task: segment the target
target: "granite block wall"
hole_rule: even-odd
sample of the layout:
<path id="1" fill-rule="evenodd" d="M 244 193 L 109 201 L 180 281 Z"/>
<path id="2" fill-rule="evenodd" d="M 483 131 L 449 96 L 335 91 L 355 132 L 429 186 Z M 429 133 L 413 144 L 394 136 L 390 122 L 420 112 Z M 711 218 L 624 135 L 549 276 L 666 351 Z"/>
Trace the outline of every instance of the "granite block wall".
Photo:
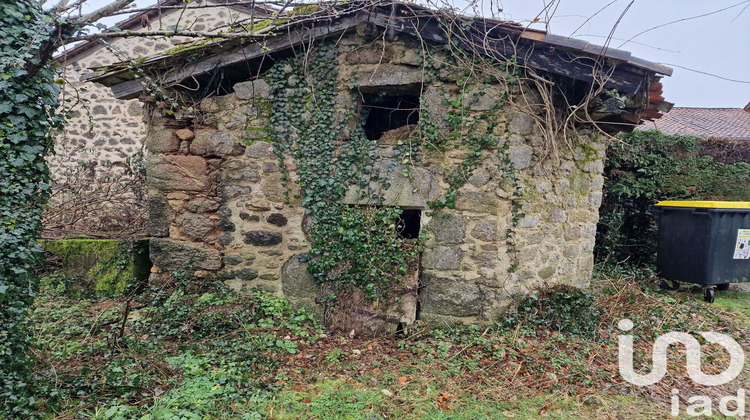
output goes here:
<path id="1" fill-rule="evenodd" d="M 449 186 L 446 174 L 463 160 L 469 150 L 447 147 L 444 153 L 426 153 L 408 177 L 402 176 L 393 141 L 382 140 L 377 147 L 384 166 L 392 169 L 391 187 L 383 192 L 383 204 L 421 211 L 420 229 L 428 234 L 419 269 L 419 318 L 427 321 L 472 323 L 490 320 L 507 304 L 510 296 L 547 284 L 564 283 L 586 288 L 591 278 L 596 227 L 602 194 L 605 142 L 591 129 L 579 126 L 576 137 L 554 157 L 548 157 L 541 108 L 533 103 L 541 100 L 531 85 L 517 85 L 513 94 L 527 99 L 509 102 L 498 111 L 492 107 L 501 95 L 502 83 L 474 90 L 479 99 L 471 102 L 471 116 L 495 111 L 499 122 L 493 131 L 499 145 L 486 151 L 482 163 L 459 190 L 454 208 L 446 208 L 430 216 L 428 203 L 442 196 Z M 268 137 L 268 117 L 271 89 L 262 78 L 235 84 L 233 94 L 204 98 L 199 105 L 201 118 L 178 121 L 158 114 L 151 119 L 146 144 L 149 153 L 147 173 L 152 234 L 151 256 L 155 267 L 154 279 L 169 275 L 170 270 L 187 270 L 196 277 L 216 276 L 235 290 L 258 288 L 288 297 L 294 303 L 320 313 L 316 300 L 321 289 L 306 271 L 306 253 L 310 250 L 304 227 L 309 223 L 296 195 L 300 193 L 294 182 L 283 183 L 275 150 Z M 443 136 L 448 134 L 442 116 L 447 112 L 445 98 L 458 95 L 461 88 L 449 68 L 440 68 L 440 82 L 422 86 L 423 74 L 415 45 L 407 40 L 371 43 L 350 35 L 339 41 L 339 78 L 336 113 L 347 116 L 355 108 L 347 82 L 356 74 L 361 93 L 413 91 L 415 85 Z M 518 180 L 514 185 L 505 176 L 507 158 Z M 344 203 L 359 204 L 354 188 L 344 197 Z M 297 174 L 294 161 L 287 157 L 288 171 L 293 181 Z M 513 218 L 515 200 L 521 216 Z M 355 117 L 343 122 L 355 125 Z"/>

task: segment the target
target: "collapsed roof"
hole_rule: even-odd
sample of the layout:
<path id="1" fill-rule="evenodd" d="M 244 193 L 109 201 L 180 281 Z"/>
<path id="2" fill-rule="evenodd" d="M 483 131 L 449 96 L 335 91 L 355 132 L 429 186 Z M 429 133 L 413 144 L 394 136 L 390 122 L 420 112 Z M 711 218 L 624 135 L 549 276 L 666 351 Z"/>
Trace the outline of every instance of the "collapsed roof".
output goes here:
<path id="1" fill-rule="evenodd" d="M 279 13 L 270 19 L 254 20 L 219 37 L 198 41 L 139 62 L 137 67 L 157 72 L 161 83 L 172 85 L 288 50 L 316 39 L 340 35 L 347 32 L 377 31 L 391 41 L 401 34 L 414 36 L 432 45 L 443 45 L 453 41 L 460 47 L 500 61 L 515 60 L 519 65 L 557 77 L 603 87 L 617 99 L 616 104 L 598 105 L 604 112 L 590 110 L 594 120 L 611 131 L 631 131 L 640 121 L 659 118 L 673 106 L 662 97 L 661 77 L 672 75 L 672 68 L 634 57 L 627 51 L 591 44 L 585 41 L 550 34 L 511 22 L 457 15 L 408 3 L 380 0 L 342 3 L 321 3 L 296 9 L 288 13 Z M 88 79 L 111 87 L 116 99 L 130 99 L 140 96 L 144 88 L 132 61 L 95 69 L 95 75 Z M 457 33 L 461 36 L 448 39 Z"/>

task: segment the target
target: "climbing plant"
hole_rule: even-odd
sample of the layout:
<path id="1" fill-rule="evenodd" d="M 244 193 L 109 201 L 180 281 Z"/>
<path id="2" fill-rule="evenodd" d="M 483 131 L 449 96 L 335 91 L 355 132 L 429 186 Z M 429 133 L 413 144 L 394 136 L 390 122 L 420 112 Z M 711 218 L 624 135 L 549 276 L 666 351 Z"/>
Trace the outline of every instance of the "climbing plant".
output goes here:
<path id="1" fill-rule="evenodd" d="M 32 269 L 40 249 L 34 244 L 41 226 L 41 207 L 49 191 L 49 176 L 44 157 L 52 146 L 51 130 L 61 122 L 55 111 L 58 104 L 59 85 L 55 83 L 55 72 L 46 62 L 45 50 L 56 36 L 52 29 L 52 18 L 26 1 L 3 3 L 0 15 L 0 180 L 0 249 L 0 412 L 8 418 L 29 418 L 35 402 L 29 375 L 32 360 L 27 351 L 31 339 L 26 328 L 28 308 L 33 301 L 35 287 Z"/>
<path id="2" fill-rule="evenodd" d="M 418 258 L 422 243 L 421 239 L 408 247 L 398 233 L 401 209 L 383 206 L 383 191 L 388 189 L 396 167 L 410 178 L 412 166 L 420 162 L 423 154 L 431 152 L 444 153 L 449 146 L 466 150 L 466 157 L 446 174 L 449 187 L 441 197 L 429 204 L 434 215 L 437 210 L 455 207 L 456 196 L 475 170 L 483 165 L 491 151 L 498 150 L 501 163 L 497 166 L 503 178 L 511 180 L 513 202 L 519 197 L 520 183 L 508 157 L 508 143 L 498 144 L 503 133 L 497 131 L 509 90 L 503 89 L 488 110 L 473 109 L 483 92 L 499 80 L 477 69 L 481 63 L 464 50 L 456 49 L 463 55 L 457 59 L 449 53 L 443 59 L 456 69 L 462 68 L 459 62 L 469 62 L 477 66 L 458 71 L 461 91 L 457 96 L 441 87 L 447 111 L 443 119 L 450 133 L 447 137 L 439 132 L 439 125 L 420 95 L 420 117 L 414 133 L 397 142 L 391 159 L 380 159 L 377 141 L 366 138 L 364 126 L 368 118 L 368 108 L 358 90 L 357 74 L 343 86 L 338 86 L 337 48 L 331 42 L 315 46 L 273 66 L 264 77 L 273 90 L 270 132 L 286 186 L 288 199 L 299 198 L 307 214 L 311 215 L 309 270 L 319 283 L 334 284 L 348 290 L 352 286 L 362 290 L 370 300 L 387 296 L 396 280 L 408 272 L 410 264 Z M 425 84 L 441 86 L 433 56 L 418 47 Z M 516 82 L 518 69 L 511 60 L 505 65 L 494 62 L 507 77 L 503 81 Z M 340 203 L 352 186 L 361 193 L 356 202 L 369 204 L 356 206 Z M 347 88 L 352 97 L 352 109 L 342 113 L 336 95 L 346 94 Z M 512 227 L 508 231 L 508 242 L 513 252 L 513 228 L 520 217 L 520 205 L 513 207 Z M 288 157 L 294 158 L 296 167 L 296 179 L 286 170 Z M 300 185 L 300 197 L 290 197 L 292 181 Z"/>
<path id="3" fill-rule="evenodd" d="M 336 102 L 337 50 L 333 44 L 319 44 L 304 56 L 307 60 L 295 58 L 276 64 L 266 76 L 274 95 L 270 119 L 271 136 L 283 173 L 283 182 L 292 182 L 286 163 L 287 156 L 294 157 L 301 194 L 301 203 L 312 218 L 309 270 L 317 282 L 337 286 L 341 290 L 350 286 L 360 288 L 370 300 L 388 296 L 391 283 L 407 272 L 409 262 L 414 260 L 419 251 L 419 246 L 404 246 L 404 241 L 396 232 L 401 209 L 370 205 L 352 206 L 341 203 L 349 187 L 355 185 L 364 189 L 360 199 L 373 204 L 381 203 L 380 197 L 369 186 L 380 179 L 379 171 L 372 166 L 376 158 L 376 143 L 365 136 L 361 123 L 351 129 L 343 119 L 353 117 L 335 115 Z M 346 142 L 341 142 L 346 127 L 350 131 Z M 363 122 L 367 118 L 366 112 L 359 120 Z"/>
<path id="4" fill-rule="evenodd" d="M 505 233 L 511 264 L 508 272 L 515 272 L 518 267 L 518 256 L 515 238 L 515 231 L 523 215 L 521 201 L 522 195 L 520 179 L 510 159 L 508 141 L 501 143 L 499 137 L 508 135 L 507 128 L 498 132 L 503 107 L 509 102 L 510 91 L 519 81 L 521 70 L 514 57 L 504 62 L 494 61 L 459 46 L 457 38 L 451 37 L 445 49 L 451 51 L 443 60 L 458 73 L 457 80 L 461 91 L 456 95 L 451 95 L 437 78 L 438 70 L 431 55 L 423 55 L 421 64 L 425 74 L 425 83 L 438 83 L 447 111 L 443 119 L 450 133 L 447 139 L 440 139 L 437 134 L 438 128 L 428 109 L 423 104 L 421 112 L 426 112 L 425 118 L 420 119 L 418 138 L 438 151 L 444 151 L 448 143 L 467 152 L 465 158 L 445 176 L 449 186 L 446 192 L 436 200 L 428 203 L 434 215 L 440 209 L 455 207 L 457 195 L 475 171 L 482 166 L 489 155 L 488 151 L 495 151 L 499 159 L 497 169 L 502 179 L 508 181 L 510 191 L 511 213 L 510 225 Z M 493 86 L 493 82 L 503 84 L 489 109 L 480 113 L 472 112 L 472 108 Z M 414 146 L 410 144 L 409 149 L 422 150 L 423 144 Z"/>

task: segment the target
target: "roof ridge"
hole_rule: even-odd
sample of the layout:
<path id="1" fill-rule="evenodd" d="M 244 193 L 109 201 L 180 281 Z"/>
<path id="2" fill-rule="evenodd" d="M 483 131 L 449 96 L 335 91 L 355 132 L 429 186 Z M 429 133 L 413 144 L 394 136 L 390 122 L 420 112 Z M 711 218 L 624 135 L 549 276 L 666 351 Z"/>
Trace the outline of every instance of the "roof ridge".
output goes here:
<path id="1" fill-rule="evenodd" d="M 744 111 L 744 109 L 742 108 L 728 107 L 684 107 L 674 106 L 673 109 L 692 109 L 709 110 L 713 109 L 714 110 L 735 110 Z"/>
<path id="2" fill-rule="evenodd" d="M 113 28 L 118 28 L 121 30 L 126 30 L 140 22 L 143 17 L 154 13 L 160 15 L 166 14 L 183 10 L 174 8 L 164 9 L 160 9 L 160 7 L 166 7 L 177 6 L 185 2 L 186 8 L 191 8 L 200 9 L 200 5 L 196 7 L 190 7 L 186 5 L 194 0 L 158 0 L 154 3 L 143 7 L 141 11 L 132 13 L 125 18 L 112 25 Z M 102 43 L 96 40 L 89 40 L 73 46 L 71 49 L 64 51 L 57 56 L 56 60 L 68 61 L 82 53 L 94 48 L 103 46 Z M 237 8 L 241 6 L 250 6 L 246 4 L 236 5 L 237 2 L 243 2 L 243 0 L 206 0 L 209 2 L 215 3 L 221 6 Z M 262 6 L 251 6 L 259 9 L 271 10 Z M 197 0 L 199 4 L 202 0 Z"/>

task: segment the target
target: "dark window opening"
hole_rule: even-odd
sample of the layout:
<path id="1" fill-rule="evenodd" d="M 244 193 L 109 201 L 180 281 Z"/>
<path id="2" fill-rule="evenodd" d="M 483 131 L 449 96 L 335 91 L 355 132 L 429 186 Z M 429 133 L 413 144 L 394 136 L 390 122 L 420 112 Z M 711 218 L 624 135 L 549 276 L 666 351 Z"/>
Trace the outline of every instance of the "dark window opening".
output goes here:
<path id="1" fill-rule="evenodd" d="M 404 209 L 397 222 L 397 228 L 399 236 L 405 239 L 418 239 L 420 232 L 421 210 L 417 209 Z"/>
<path id="2" fill-rule="evenodd" d="M 373 140 L 379 140 L 385 132 L 409 125 L 417 124 L 419 117 L 419 95 L 398 95 L 381 92 L 377 94 L 363 94 L 363 107 L 367 109 L 368 113 L 364 128 L 365 133 L 368 139 Z"/>

